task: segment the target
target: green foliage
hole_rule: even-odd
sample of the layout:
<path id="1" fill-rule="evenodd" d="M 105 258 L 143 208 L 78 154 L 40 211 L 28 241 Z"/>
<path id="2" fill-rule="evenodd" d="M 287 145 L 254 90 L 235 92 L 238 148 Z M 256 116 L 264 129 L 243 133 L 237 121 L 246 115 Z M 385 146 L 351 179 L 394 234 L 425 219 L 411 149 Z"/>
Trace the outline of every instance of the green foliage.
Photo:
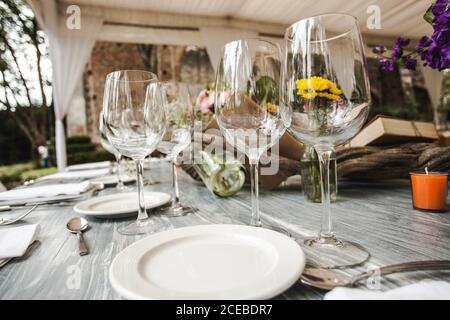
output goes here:
<path id="1" fill-rule="evenodd" d="M 97 162 L 110 160 L 111 161 L 115 160 L 114 156 L 110 153 L 105 150 L 95 150 L 97 151 L 79 153 L 69 154 L 68 153 L 67 160 L 68 165 L 70 165 L 91 162 Z"/>
<path id="2" fill-rule="evenodd" d="M 268 76 L 263 76 L 256 81 L 255 97 L 258 104 L 263 105 L 269 102 L 276 104 L 278 104 L 279 100 L 278 91 L 278 86 L 275 80 Z"/>
<path id="3" fill-rule="evenodd" d="M 33 162 L 26 162 L 28 163 L 23 163 L 5 166 L 0 166 L 0 181 L 6 186 L 22 181 L 22 176 L 21 178 L 22 173 L 26 171 L 31 170 L 35 167 Z"/>
<path id="4" fill-rule="evenodd" d="M 82 153 L 94 151 L 96 150 L 96 146 L 93 144 L 90 143 L 86 144 L 68 144 L 67 147 L 67 153 L 69 154 Z"/>
<path id="5" fill-rule="evenodd" d="M 56 167 L 51 167 L 49 168 L 35 169 L 26 171 L 21 173 L 20 177 L 22 182 L 33 179 L 37 179 L 44 176 L 58 172 Z"/>
<path id="6" fill-rule="evenodd" d="M 67 145 L 78 144 L 87 144 L 91 143 L 91 140 L 89 136 L 70 136 L 72 137 L 67 137 L 66 141 Z"/>
<path id="7" fill-rule="evenodd" d="M 424 20 L 430 24 L 432 24 L 432 22 L 434 18 L 434 16 L 432 10 L 433 6 L 435 2 L 434 0 L 433 2 L 430 6 L 425 13 L 423 17 Z"/>

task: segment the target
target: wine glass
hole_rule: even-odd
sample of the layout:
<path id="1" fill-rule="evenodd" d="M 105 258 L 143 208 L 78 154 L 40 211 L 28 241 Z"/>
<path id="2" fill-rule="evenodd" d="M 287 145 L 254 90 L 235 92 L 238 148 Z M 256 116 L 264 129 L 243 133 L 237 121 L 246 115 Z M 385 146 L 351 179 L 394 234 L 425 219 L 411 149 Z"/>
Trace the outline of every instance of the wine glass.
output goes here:
<path id="1" fill-rule="evenodd" d="M 143 159 L 155 150 L 165 131 L 165 117 L 164 102 L 159 82 L 153 73 L 135 70 L 126 70 L 109 73 L 106 79 L 103 104 L 103 110 L 104 132 L 111 145 L 123 155 L 135 160 L 137 171 L 137 183 L 139 207 L 137 221 L 118 229 L 119 233 L 127 235 L 135 235 L 149 233 L 157 231 L 157 227 L 148 217 L 145 207 L 143 189 Z"/>
<path id="2" fill-rule="evenodd" d="M 315 258 L 315 264 L 321 267 L 340 267 L 357 265 L 366 261 L 370 256 L 369 252 L 359 244 L 336 238 L 333 234 L 330 202 L 329 165 L 334 146 L 344 143 L 356 134 L 366 121 L 369 112 L 370 94 L 367 67 L 361 36 L 354 16 L 342 14 L 327 14 L 301 20 L 288 28 L 285 35 L 286 48 L 283 78 L 284 98 L 292 108 L 292 121 L 288 131 L 301 142 L 314 146 L 319 157 L 320 167 L 323 214 L 321 229 L 317 238 L 305 240 L 306 247 Z"/>
<path id="3" fill-rule="evenodd" d="M 171 206 L 162 208 L 159 210 L 162 214 L 170 216 L 182 216 L 197 211 L 192 207 L 181 205 L 180 198 L 177 173 L 177 156 L 190 145 L 193 129 L 194 113 L 191 98 L 189 93 L 189 89 L 186 84 L 171 82 L 162 82 L 163 96 L 165 100 L 166 126 L 166 131 L 162 139 L 157 148 L 162 153 L 166 154 L 171 161 L 173 178 L 173 196 Z"/>
<path id="4" fill-rule="evenodd" d="M 99 129 L 101 136 L 101 144 L 104 149 L 114 155 L 117 165 L 117 181 L 118 181 L 116 185 L 117 190 L 122 191 L 127 191 L 129 188 L 124 184 L 123 179 L 123 169 L 121 163 L 121 162 L 123 158 L 119 151 L 111 145 L 107 138 L 105 134 L 105 128 L 103 115 L 104 114 L 100 113 L 99 122 Z"/>
<path id="5" fill-rule="evenodd" d="M 230 42 L 224 46 L 216 77 L 215 108 L 215 116 L 220 130 L 228 143 L 235 146 L 239 152 L 243 153 L 248 157 L 250 166 L 252 211 L 250 225 L 258 227 L 263 226 L 260 217 L 258 198 L 259 194 L 258 175 L 259 171 L 259 162 L 261 155 L 276 143 L 283 134 L 290 122 L 290 113 L 280 97 L 280 89 L 281 52 L 278 45 L 267 41 L 256 39 L 245 39 Z M 279 228 L 263 225 L 267 227 L 279 231 L 287 232 Z"/>

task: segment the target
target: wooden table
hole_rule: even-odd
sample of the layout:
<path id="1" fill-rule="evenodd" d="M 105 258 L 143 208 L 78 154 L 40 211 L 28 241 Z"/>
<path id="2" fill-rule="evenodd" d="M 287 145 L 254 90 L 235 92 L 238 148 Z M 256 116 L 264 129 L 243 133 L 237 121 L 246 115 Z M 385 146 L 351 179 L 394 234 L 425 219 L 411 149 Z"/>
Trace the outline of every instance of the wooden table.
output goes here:
<path id="1" fill-rule="evenodd" d="M 74 213 L 71 206 L 40 207 L 26 218 L 26 223 L 39 223 L 41 227 L 40 244 L 27 259 L 12 261 L 0 270 L 0 299 L 120 299 L 109 284 L 108 273 L 110 263 L 119 252 L 140 238 L 120 235 L 116 230 L 119 225 L 128 223 L 133 219 L 111 220 L 88 219 L 92 228 L 84 234 L 91 251 L 90 255 L 79 257 L 77 238 L 65 229 L 66 222 Z M 343 271 L 349 275 L 378 266 L 415 260 L 436 259 L 450 259 L 450 213 L 428 213 L 412 210 L 409 183 L 388 181 L 377 184 L 345 183 L 340 185 L 338 202 L 332 206 L 336 235 L 344 235 L 347 240 L 357 241 L 370 250 L 372 257 L 365 266 Z M 180 186 L 183 201 L 198 208 L 198 212 L 189 216 L 172 218 L 157 216 L 151 218 L 164 229 L 211 223 L 221 224 L 226 223 L 248 224 L 250 217 L 250 196 L 247 188 L 230 198 L 221 199 L 213 195 L 203 186 L 184 174 L 180 174 Z M 307 202 L 300 191 L 284 189 L 269 192 L 261 190 L 260 201 L 263 221 L 280 225 L 287 229 L 301 242 L 304 238 L 314 236 L 320 227 L 321 205 Z M 435 271 L 391 275 L 384 277 L 381 283 L 381 289 L 392 288 L 426 279 L 444 279 L 450 282 L 450 271 Z M 297 283 L 276 299 L 321 299 L 325 292 Z M 151 171 L 151 176 L 163 183 L 145 187 L 150 190 L 171 192 L 171 173 L 167 163 L 163 162 Z M 112 189 L 105 189 L 102 193 L 116 192 Z"/>

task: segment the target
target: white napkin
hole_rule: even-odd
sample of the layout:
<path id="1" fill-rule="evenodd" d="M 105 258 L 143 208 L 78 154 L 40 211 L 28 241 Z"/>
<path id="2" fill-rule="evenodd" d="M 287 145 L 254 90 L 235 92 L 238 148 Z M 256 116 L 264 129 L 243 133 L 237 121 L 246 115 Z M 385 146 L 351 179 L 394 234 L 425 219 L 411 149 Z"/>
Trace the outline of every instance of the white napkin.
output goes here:
<path id="1" fill-rule="evenodd" d="M 450 300 L 450 282 L 425 280 L 420 282 L 386 291 L 372 290 L 339 287 L 332 290 L 325 295 L 324 299 L 327 300 Z"/>
<path id="2" fill-rule="evenodd" d="M 58 180 L 84 179 L 92 178 L 109 174 L 110 171 L 109 166 L 108 168 L 104 168 L 92 170 L 83 170 L 73 171 L 59 172 L 54 174 L 48 175 L 38 179 L 39 181 Z"/>
<path id="3" fill-rule="evenodd" d="M 104 168 L 108 168 L 111 166 L 111 162 L 109 161 L 103 161 L 101 162 L 97 162 L 85 163 L 81 164 L 73 165 L 66 167 L 66 171 L 71 171 L 86 170 L 99 169 Z"/>
<path id="4" fill-rule="evenodd" d="M 34 242 L 37 238 L 41 227 L 37 224 L 30 224 L 17 227 L 13 227 L 4 229 L 0 229 L 0 259 L 9 258 L 19 257 L 24 255 L 29 245 Z"/>
<path id="5" fill-rule="evenodd" d="M 41 186 L 32 186 L 24 188 L 14 189 L 0 193 L 0 201 L 26 200 L 28 199 L 39 198 L 52 197 L 62 195 L 77 195 L 81 193 L 85 192 L 91 188 L 92 186 L 89 181 L 86 181 L 78 183 L 58 184 L 47 185 Z"/>

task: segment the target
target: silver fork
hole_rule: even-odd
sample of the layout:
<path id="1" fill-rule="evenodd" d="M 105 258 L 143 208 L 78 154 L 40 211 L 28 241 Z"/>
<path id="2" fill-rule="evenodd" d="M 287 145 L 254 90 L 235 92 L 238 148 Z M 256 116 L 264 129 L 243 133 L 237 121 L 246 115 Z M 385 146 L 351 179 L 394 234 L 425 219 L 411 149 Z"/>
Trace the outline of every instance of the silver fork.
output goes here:
<path id="1" fill-rule="evenodd" d="M 22 219 L 28 215 L 37 208 L 39 204 L 36 204 L 27 211 L 21 215 L 13 219 L 4 219 L 0 218 L 0 226 L 4 226 L 12 224 Z M 0 263 L 1 265 L 1 260 Z"/>

